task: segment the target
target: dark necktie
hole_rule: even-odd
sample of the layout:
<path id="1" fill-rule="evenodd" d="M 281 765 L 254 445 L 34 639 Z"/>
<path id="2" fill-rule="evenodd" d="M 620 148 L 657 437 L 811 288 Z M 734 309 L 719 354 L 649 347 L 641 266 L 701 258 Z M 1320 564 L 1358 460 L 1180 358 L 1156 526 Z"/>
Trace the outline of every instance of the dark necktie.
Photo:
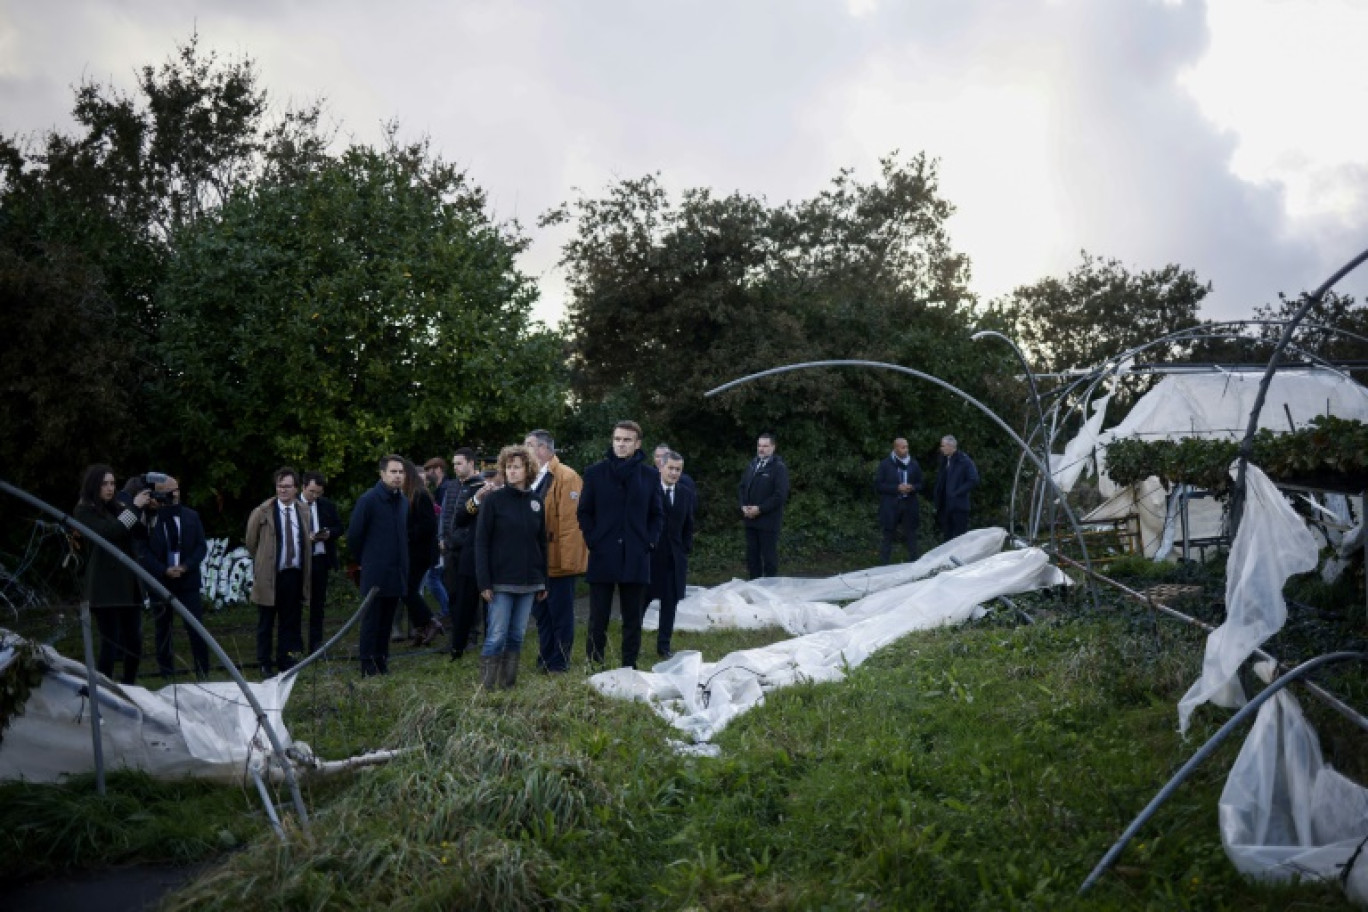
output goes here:
<path id="1" fill-rule="evenodd" d="M 296 564 L 295 536 L 290 512 L 291 508 L 287 507 L 282 511 L 282 533 L 285 537 L 284 566 L 287 570 Z"/>

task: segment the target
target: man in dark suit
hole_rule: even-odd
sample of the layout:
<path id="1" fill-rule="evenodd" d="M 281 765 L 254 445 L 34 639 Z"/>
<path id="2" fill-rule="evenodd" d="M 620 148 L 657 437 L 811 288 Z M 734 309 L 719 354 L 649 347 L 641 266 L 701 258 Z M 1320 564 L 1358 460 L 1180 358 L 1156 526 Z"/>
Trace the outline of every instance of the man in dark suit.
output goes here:
<path id="1" fill-rule="evenodd" d="M 358 647 L 362 676 L 388 674 L 390 632 L 399 603 L 406 593 L 409 573 L 409 554 L 407 524 L 409 503 L 402 493 L 406 473 L 402 456 L 391 454 L 381 458 L 378 464 L 379 478 L 376 485 L 362 494 L 353 508 L 347 534 L 350 553 L 361 566 L 360 589 L 364 596 L 373 588 L 378 590 L 375 601 L 363 616 Z"/>
<path id="2" fill-rule="evenodd" d="M 154 498 L 147 504 L 151 515 L 147 540 L 142 549 L 142 564 L 202 624 L 204 613 L 201 597 L 201 565 L 207 555 L 207 541 L 202 523 L 195 510 L 180 505 L 180 489 L 176 478 L 169 477 L 156 485 Z M 170 678 L 176 673 L 172 639 L 175 611 L 168 602 L 154 606 L 156 656 L 161 676 Z M 203 638 L 187 627 L 194 673 L 201 680 L 207 677 L 209 670 L 209 649 Z"/>
<path id="3" fill-rule="evenodd" d="M 259 607 L 256 636 L 257 658 L 264 679 L 292 667 L 303 655 L 302 608 L 310 593 L 311 550 L 309 543 L 308 515 L 298 498 L 300 475 L 293 467 L 281 467 L 275 474 L 275 497 L 263 501 L 249 516 L 244 542 L 253 560 L 252 601 Z M 272 656 L 272 642 L 278 620 L 279 630 L 276 652 Z"/>
<path id="4" fill-rule="evenodd" d="M 319 472 L 304 472 L 302 498 L 309 512 L 312 546 L 312 565 L 308 625 L 308 653 L 313 654 L 322 643 L 327 590 L 330 573 L 338 564 L 336 540 L 343 534 L 344 530 L 336 504 L 325 496 L 325 477 Z"/>
<path id="5" fill-rule="evenodd" d="M 634 668 L 639 652 L 646 590 L 650 579 L 650 553 L 659 539 L 664 521 L 659 472 L 647 462 L 640 448 L 641 428 L 634 421 L 620 421 L 614 426 L 610 448 L 604 459 L 585 470 L 577 517 L 589 554 L 586 576 L 590 589 L 590 613 L 587 650 L 590 663 L 602 664 L 614 591 L 616 587 L 622 618 L 622 666 Z"/>
<path id="6" fill-rule="evenodd" d="M 672 449 L 664 452 L 660 471 L 664 525 L 660 538 L 651 556 L 651 579 L 646 600 L 658 599 L 660 604 L 660 618 L 657 636 L 657 653 L 662 658 L 672 657 L 671 641 L 678 602 L 683 597 L 687 576 L 687 561 L 692 549 L 694 529 L 695 493 L 691 485 L 683 484 L 683 457 Z"/>
<path id="7" fill-rule="evenodd" d="M 965 533 L 968 529 L 970 506 L 969 492 L 979 483 L 980 478 L 973 460 L 965 453 L 959 451 L 955 436 L 947 435 L 942 438 L 940 449 L 942 456 L 933 495 L 937 518 L 943 540 L 947 541 Z"/>
<path id="8" fill-rule="evenodd" d="M 878 519 L 882 532 L 880 563 L 889 564 L 893 545 L 900 526 L 906 542 L 909 562 L 918 559 L 919 505 L 918 491 L 923 487 L 923 473 L 915 458 L 911 457 L 907 440 L 901 436 L 893 441 L 892 451 L 878 466 L 875 477 L 875 488 L 880 498 Z"/>
<path id="9" fill-rule="evenodd" d="M 757 456 L 748 466 L 739 485 L 740 506 L 745 525 L 748 573 L 751 579 L 778 575 L 777 548 L 784 507 L 789 493 L 789 479 L 787 467 L 776 453 L 776 438 L 771 432 L 759 435 L 757 443 Z"/>

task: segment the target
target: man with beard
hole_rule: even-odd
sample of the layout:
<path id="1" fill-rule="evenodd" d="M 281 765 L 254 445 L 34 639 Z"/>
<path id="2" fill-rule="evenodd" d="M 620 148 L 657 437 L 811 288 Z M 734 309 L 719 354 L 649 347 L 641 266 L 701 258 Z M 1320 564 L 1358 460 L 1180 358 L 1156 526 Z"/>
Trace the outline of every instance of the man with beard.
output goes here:
<path id="1" fill-rule="evenodd" d="M 450 650 L 452 659 L 460 658 L 470 645 L 472 630 L 483 629 L 484 607 L 478 591 L 472 537 L 477 519 L 478 507 L 471 508 L 477 493 L 487 484 L 479 471 L 474 450 L 464 447 L 456 450 L 452 460 L 454 481 L 448 485 L 442 506 L 439 544 L 443 552 L 445 582 L 451 611 Z"/>
<path id="2" fill-rule="evenodd" d="M 203 526 L 197 512 L 180 504 L 180 488 L 176 478 L 169 477 L 156 484 L 154 497 L 148 504 L 150 521 L 147 541 L 143 550 L 143 565 L 198 621 L 203 622 L 204 612 L 201 597 L 201 565 L 207 555 L 207 541 Z M 160 674 L 169 678 L 175 674 L 174 652 L 171 645 L 175 612 L 169 603 L 161 603 L 154 607 L 155 649 Z M 206 679 L 209 671 L 209 649 L 203 638 L 187 626 L 194 674 L 200 680 Z"/>
<path id="3" fill-rule="evenodd" d="M 539 429 L 529 433 L 524 442 L 541 468 L 533 483 L 533 490 L 543 503 L 547 536 L 548 592 L 546 599 L 535 603 L 531 611 L 538 628 L 539 649 L 538 666 L 548 672 L 555 673 L 568 671 L 573 646 L 575 622 L 574 601 L 576 580 L 586 571 L 588 555 L 578 522 L 577 509 L 583 486 L 580 475 L 556 457 L 553 437 L 548 431 Z"/>

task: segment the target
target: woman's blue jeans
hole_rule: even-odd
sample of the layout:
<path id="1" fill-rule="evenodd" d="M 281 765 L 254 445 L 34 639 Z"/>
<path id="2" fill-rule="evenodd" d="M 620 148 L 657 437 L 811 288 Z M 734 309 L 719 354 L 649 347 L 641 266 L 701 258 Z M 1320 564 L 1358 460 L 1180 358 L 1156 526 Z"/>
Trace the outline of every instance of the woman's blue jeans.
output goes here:
<path id="1" fill-rule="evenodd" d="M 513 593 L 494 591 L 488 614 L 487 635 L 481 652 L 481 656 L 495 656 L 507 651 L 520 651 L 536 593 Z"/>

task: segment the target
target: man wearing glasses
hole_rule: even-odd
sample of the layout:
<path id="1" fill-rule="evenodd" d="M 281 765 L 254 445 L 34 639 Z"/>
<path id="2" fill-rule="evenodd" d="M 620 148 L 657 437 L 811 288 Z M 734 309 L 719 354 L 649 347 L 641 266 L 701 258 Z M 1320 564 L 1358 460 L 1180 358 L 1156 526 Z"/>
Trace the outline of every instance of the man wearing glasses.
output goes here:
<path id="1" fill-rule="evenodd" d="M 303 656 L 302 613 L 309 592 L 312 548 L 309 514 L 299 499 L 300 475 L 293 467 L 281 467 L 275 474 L 275 495 L 254 509 L 248 520 L 245 543 L 253 558 L 254 579 L 251 598 L 258 607 L 256 654 L 264 679 L 293 666 Z M 279 628 L 274 655 L 272 645 L 277 623 Z"/>
<path id="2" fill-rule="evenodd" d="M 204 616 L 201 594 L 201 565 L 207 555 L 207 542 L 203 525 L 196 511 L 180 504 L 180 486 L 175 478 L 167 477 L 165 481 L 155 484 L 153 498 L 146 504 L 149 511 L 149 533 L 142 555 L 142 564 L 202 624 Z M 159 603 L 154 609 L 156 657 L 161 675 L 170 679 L 176 672 L 172 638 L 175 611 L 169 603 Z M 203 638 L 187 627 L 194 673 L 197 679 L 204 680 L 209 673 L 209 649 Z"/>

